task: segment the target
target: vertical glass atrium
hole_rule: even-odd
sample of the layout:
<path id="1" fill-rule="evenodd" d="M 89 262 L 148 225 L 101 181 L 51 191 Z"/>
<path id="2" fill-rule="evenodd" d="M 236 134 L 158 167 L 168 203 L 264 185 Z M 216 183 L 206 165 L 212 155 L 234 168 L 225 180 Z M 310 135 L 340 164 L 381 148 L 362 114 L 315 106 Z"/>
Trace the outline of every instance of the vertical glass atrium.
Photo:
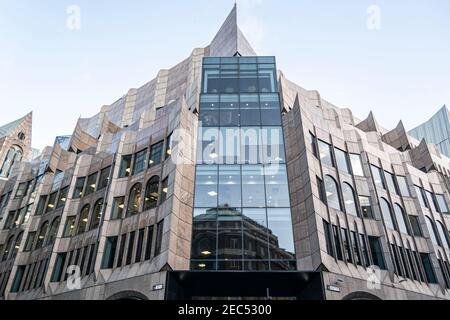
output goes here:
<path id="1" fill-rule="evenodd" d="M 281 112 L 274 57 L 227 57 L 225 58 L 204 58 L 203 63 L 202 92 L 200 100 L 198 143 L 191 260 L 191 270 L 296 270 L 291 216 L 285 157 L 284 141 L 281 123 Z"/>

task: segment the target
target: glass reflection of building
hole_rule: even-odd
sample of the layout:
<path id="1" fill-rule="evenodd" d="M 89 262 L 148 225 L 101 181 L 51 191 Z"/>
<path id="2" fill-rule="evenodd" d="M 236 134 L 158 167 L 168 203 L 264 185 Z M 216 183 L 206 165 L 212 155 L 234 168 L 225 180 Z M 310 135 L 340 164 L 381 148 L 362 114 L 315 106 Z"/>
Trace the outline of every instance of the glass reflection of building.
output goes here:
<path id="1" fill-rule="evenodd" d="M 281 109 L 276 76 L 275 57 L 238 57 L 216 58 L 204 58 L 202 92 L 200 100 L 198 143 L 191 263 L 191 269 L 198 270 L 291 270 L 296 268 L 288 186 L 285 161 L 284 139 L 281 124 Z"/>

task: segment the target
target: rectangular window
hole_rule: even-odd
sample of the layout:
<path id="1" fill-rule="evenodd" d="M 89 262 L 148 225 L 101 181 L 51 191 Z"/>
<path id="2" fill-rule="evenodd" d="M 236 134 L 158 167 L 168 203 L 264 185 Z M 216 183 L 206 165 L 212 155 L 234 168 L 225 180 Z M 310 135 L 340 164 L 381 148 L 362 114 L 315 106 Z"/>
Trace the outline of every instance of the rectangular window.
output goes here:
<path id="1" fill-rule="evenodd" d="M 51 278 L 51 282 L 59 282 L 63 273 L 63 270 L 67 253 L 59 253 L 57 256 L 53 273 Z"/>
<path id="2" fill-rule="evenodd" d="M 70 216 L 66 218 L 66 223 L 63 232 L 63 237 L 70 237 L 74 236 L 76 216 Z"/>
<path id="3" fill-rule="evenodd" d="M 119 172 L 119 178 L 129 177 L 131 173 L 131 167 L 132 155 L 126 155 L 122 156 Z"/>
<path id="4" fill-rule="evenodd" d="M 26 266 L 18 266 L 17 269 L 13 282 L 10 292 L 14 292 L 12 293 L 18 292 L 23 279 L 24 274 Z"/>
<path id="5" fill-rule="evenodd" d="M 263 126 L 281 126 L 282 122 L 281 115 L 281 107 L 278 94 L 260 94 L 261 116 L 261 121 Z"/>
<path id="6" fill-rule="evenodd" d="M 168 177 L 161 182 L 161 191 L 160 204 L 166 201 L 168 193 Z"/>
<path id="7" fill-rule="evenodd" d="M 134 231 L 129 234 L 128 247 L 126 261 L 126 265 L 127 265 L 131 264 L 134 251 L 134 245 L 135 235 L 135 231 Z"/>
<path id="8" fill-rule="evenodd" d="M 395 180 L 395 176 L 392 174 L 386 171 L 384 172 L 388 188 L 390 192 L 395 194 L 399 194 L 396 181 Z"/>
<path id="9" fill-rule="evenodd" d="M 258 126 L 261 125 L 261 113 L 259 100 L 259 96 L 256 94 L 242 94 L 240 97 L 240 122 L 242 126 L 250 126 L 254 125 Z"/>
<path id="10" fill-rule="evenodd" d="M 103 258 L 102 263 L 102 269 L 109 269 L 113 268 L 113 264 L 116 250 L 117 242 L 117 236 L 113 236 L 115 237 L 108 237 L 105 242 L 105 245 Z"/>
<path id="11" fill-rule="evenodd" d="M 267 209 L 268 228 L 272 233 L 269 238 L 275 236 L 278 240 L 275 246 L 273 240 L 269 239 L 269 243 L 270 257 L 273 261 L 274 259 L 285 260 L 295 260 L 295 252 L 294 245 L 293 228 L 291 216 L 291 212 L 290 208 L 280 208 L 272 209 Z"/>
<path id="12" fill-rule="evenodd" d="M 167 138 L 166 142 L 166 146 L 165 157 L 166 159 L 170 157 L 172 154 L 173 149 L 172 132 Z"/>
<path id="13" fill-rule="evenodd" d="M 195 207 L 203 208 L 207 208 L 209 207 L 213 208 L 217 207 L 218 195 L 218 166 L 212 165 L 198 165 L 196 169 L 195 190 Z"/>
<path id="14" fill-rule="evenodd" d="M 153 226 L 149 226 L 147 230 L 147 236 L 145 252 L 145 260 L 150 260 L 151 256 L 152 245 L 153 235 L 153 231 L 154 227 Z"/>
<path id="15" fill-rule="evenodd" d="M 363 234 L 359 234 L 360 246 L 361 244 L 362 259 L 364 260 L 363 265 L 364 266 L 366 267 L 370 265 L 371 264 L 370 261 L 368 249 L 367 245 L 366 238 Z"/>
<path id="16" fill-rule="evenodd" d="M 415 186 L 415 190 L 419 201 L 420 203 L 423 208 L 428 208 L 428 205 L 422 188 L 417 186 Z"/>
<path id="17" fill-rule="evenodd" d="M 318 141 L 318 146 L 320 158 L 321 162 L 326 165 L 333 167 L 334 165 L 334 163 L 331 151 L 331 145 L 323 141 L 319 140 Z"/>
<path id="18" fill-rule="evenodd" d="M 386 189 L 386 185 L 384 180 L 383 177 L 382 170 L 379 168 L 373 165 L 371 165 L 371 169 L 374 182 L 376 187 L 382 189 Z"/>
<path id="19" fill-rule="evenodd" d="M 48 201 L 45 212 L 47 213 L 53 211 L 56 205 L 57 196 L 57 192 L 53 192 L 55 193 L 50 194 L 48 198 Z"/>
<path id="20" fill-rule="evenodd" d="M 356 176 L 364 176 L 363 168 L 362 165 L 361 156 L 358 154 L 350 154 L 349 157 L 350 157 L 350 161 L 353 174 Z"/>
<path id="21" fill-rule="evenodd" d="M 29 182 L 23 182 L 25 183 L 20 183 L 18 187 L 15 195 L 15 199 L 21 198 L 25 196 L 26 193 L 28 188 Z"/>
<path id="22" fill-rule="evenodd" d="M 142 250 L 144 237 L 144 233 L 145 229 L 140 229 L 138 233 L 138 235 L 136 251 L 135 263 L 137 263 L 141 261 L 142 254 Z"/>
<path id="23" fill-rule="evenodd" d="M 90 248 L 89 256 L 85 274 L 89 274 L 93 271 L 92 269 L 94 265 L 94 263 L 95 255 L 94 257 L 95 251 L 95 244 L 92 244 Z"/>
<path id="24" fill-rule="evenodd" d="M 200 99 L 200 108 L 199 123 L 200 121 L 199 127 L 215 127 L 219 126 L 219 95 L 202 95 Z M 162 143 L 161 145 L 161 155 L 162 153 Z"/>
<path id="25" fill-rule="evenodd" d="M 239 165 L 224 165 L 219 167 L 219 207 L 241 208 L 241 174 Z"/>
<path id="26" fill-rule="evenodd" d="M 353 255 L 355 259 L 356 264 L 359 265 L 363 265 L 361 256 L 358 243 L 358 237 L 356 232 L 352 231 L 351 232 L 351 238 Z"/>
<path id="27" fill-rule="evenodd" d="M 86 177 L 80 177 L 78 178 L 77 178 L 73 195 L 73 199 L 78 199 L 84 196 L 83 195 L 83 194 Z"/>
<path id="28" fill-rule="evenodd" d="M 132 175 L 138 174 L 144 171 L 145 170 L 145 166 L 147 154 L 147 149 L 145 149 L 135 154 L 134 160 L 133 171 Z"/>
<path id="29" fill-rule="evenodd" d="M 267 207 L 290 207 L 290 202 L 288 185 L 287 172 L 286 166 L 276 166 L 276 170 L 266 166 L 265 169 L 265 179 L 266 197 Z"/>
<path id="30" fill-rule="evenodd" d="M 374 219 L 373 211 L 372 208 L 370 200 L 370 197 L 364 196 L 359 196 L 359 200 L 361 208 L 361 212 L 362 212 L 364 218 L 369 219 Z"/>
<path id="31" fill-rule="evenodd" d="M 422 233 L 419 221 L 419 219 L 417 216 L 409 215 L 409 219 L 412 229 L 413 235 L 419 237 L 423 237 L 423 233 Z"/>
<path id="32" fill-rule="evenodd" d="M 343 250 L 345 254 L 345 259 L 348 263 L 352 263 L 351 248 L 351 243 L 349 239 L 348 234 L 346 229 L 341 228 L 341 236 L 343 244 Z"/>
<path id="33" fill-rule="evenodd" d="M 29 232 L 28 235 L 25 246 L 24 251 L 27 252 L 32 251 L 33 247 L 36 237 L 36 232 Z"/>
<path id="34" fill-rule="evenodd" d="M 437 211 L 435 200 L 433 194 L 429 191 L 425 190 L 425 192 L 428 204 L 428 208 L 431 210 Z"/>
<path id="35" fill-rule="evenodd" d="M 313 135 L 310 131 L 308 136 L 307 134 L 308 139 L 309 139 L 308 141 L 310 145 L 313 154 L 317 159 L 318 155 L 318 151 L 317 142 L 315 135 Z"/>
<path id="36" fill-rule="evenodd" d="M 334 253 L 332 247 L 331 236 L 331 232 L 330 225 L 327 221 L 323 220 L 324 233 L 326 242 L 326 247 L 328 255 L 333 256 L 334 256 Z"/>
<path id="37" fill-rule="evenodd" d="M 325 189 L 324 185 L 323 180 L 316 176 L 318 191 L 320 200 L 325 204 L 327 204 L 326 193 L 325 194 Z"/>
<path id="38" fill-rule="evenodd" d="M 42 215 L 44 212 L 45 207 L 47 199 L 47 195 L 42 195 L 44 196 L 40 196 L 36 211 L 36 215 Z"/>
<path id="39" fill-rule="evenodd" d="M 150 168 L 152 167 L 160 164 L 162 159 L 163 147 L 163 141 L 160 142 L 155 144 L 151 146 L 150 151 L 149 162 L 148 167 Z"/>
<path id="40" fill-rule="evenodd" d="M 98 190 L 101 190 L 107 187 L 109 183 L 109 181 L 111 168 L 110 166 L 101 170 L 100 175 L 99 181 Z"/>
<path id="41" fill-rule="evenodd" d="M 401 196 L 408 197 L 412 196 L 410 194 L 408 185 L 406 177 L 402 176 L 397 176 L 397 180 Z"/>
<path id="42" fill-rule="evenodd" d="M 333 226 L 333 230 L 334 240 L 336 252 L 336 258 L 339 260 L 343 261 L 343 252 L 342 252 L 340 236 L 338 227 L 337 226 Z"/>
<path id="43" fill-rule="evenodd" d="M 155 256 L 157 256 L 161 253 L 162 243 L 163 232 L 164 224 L 164 219 L 157 224 L 156 238 L 155 245 Z"/>
<path id="44" fill-rule="evenodd" d="M 439 212 L 443 213 L 444 214 L 448 214 L 449 212 L 447 204 L 445 200 L 444 195 L 440 194 L 436 194 L 436 199 L 439 210 Z"/>
<path id="45" fill-rule="evenodd" d="M 57 209 L 64 207 L 65 203 L 66 203 L 69 189 L 69 187 L 64 187 L 66 188 L 61 189 L 60 192 L 58 199 L 57 205 Z"/>
<path id="46" fill-rule="evenodd" d="M 96 190 L 97 185 L 97 181 L 98 173 L 95 173 L 88 176 L 86 188 L 85 194 L 86 196 L 91 194 L 95 192 Z"/>
<path id="47" fill-rule="evenodd" d="M 125 197 L 121 196 L 123 197 L 115 197 L 113 201 L 113 205 L 111 215 L 111 220 L 120 219 L 123 217 L 123 213 L 124 207 Z"/>
<path id="48" fill-rule="evenodd" d="M 9 212 L 4 225 L 4 230 L 12 229 L 14 225 L 15 221 L 16 211 L 11 211 Z"/>
<path id="49" fill-rule="evenodd" d="M 126 244 L 126 240 L 127 234 L 123 234 L 120 239 L 120 245 L 117 259 L 116 266 L 117 267 L 121 267 L 123 262 L 123 258 L 125 250 Z"/>
<path id="50" fill-rule="evenodd" d="M 425 275 L 428 283 L 430 283 L 434 284 L 438 283 L 431 260 L 430 255 L 426 253 L 420 253 L 421 261 L 422 261 L 425 272 Z"/>
<path id="51" fill-rule="evenodd" d="M 383 270 L 386 270 L 385 262 L 381 245 L 380 241 L 378 237 L 369 236 L 369 245 L 371 250 L 373 263 Z"/>
<path id="52" fill-rule="evenodd" d="M 258 208 L 265 207 L 266 203 L 264 188 L 264 173 L 262 165 L 251 165 L 247 166 L 242 166 L 242 194 L 243 200 L 242 207 Z"/>
<path id="53" fill-rule="evenodd" d="M 350 174 L 349 162 L 348 161 L 348 156 L 346 152 L 341 150 L 342 149 L 335 148 L 335 153 L 337 166 L 340 171 Z"/>

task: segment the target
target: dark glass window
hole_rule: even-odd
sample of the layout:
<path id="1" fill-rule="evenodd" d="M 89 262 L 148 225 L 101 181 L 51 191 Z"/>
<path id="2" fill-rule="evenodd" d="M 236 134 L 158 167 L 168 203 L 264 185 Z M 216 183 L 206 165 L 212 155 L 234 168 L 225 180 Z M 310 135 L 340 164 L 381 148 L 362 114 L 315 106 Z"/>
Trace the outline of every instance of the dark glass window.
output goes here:
<path id="1" fill-rule="evenodd" d="M 165 157 L 167 159 L 172 155 L 173 147 L 173 141 L 172 132 L 167 138 L 166 142 L 166 146 Z"/>
<path id="2" fill-rule="evenodd" d="M 90 209 L 90 205 L 85 205 L 81 210 L 79 217 L 77 231 L 77 235 L 84 233 L 86 231 L 86 227 L 88 223 Z"/>
<path id="3" fill-rule="evenodd" d="M 349 162 L 348 161 L 348 156 L 346 152 L 341 150 L 342 149 L 335 148 L 335 154 L 337 166 L 339 170 L 350 174 Z"/>
<path id="4" fill-rule="evenodd" d="M 108 167 L 101 170 L 100 175 L 98 189 L 99 190 L 106 188 L 108 186 L 111 167 Z"/>
<path id="5" fill-rule="evenodd" d="M 111 216 L 111 220 L 119 219 L 123 217 L 123 212 L 125 201 L 125 197 L 117 197 L 113 199 L 113 204 Z"/>
<path id="6" fill-rule="evenodd" d="M 119 172 L 119 178 L 129 177 L 131 173 L 131 167 L 132 155 L 124 155 L 126 156 L 122 156 Z"/>
<path id="7" fill-rule="evenodd" d="M 225 71 L 222 64 L 222 69 L 220 73 L 220 92 L 229 94 L 232 93 L 237 93 L 239 90 L 239 79 L 238 74 L 237 65 L 233 65 L 227 66 L 231 69 L 226 69 Z M 230 68 L 234 69 L 236 70 L 230 70 L 232 69 Z"/>
<path id="8" fill-rule="evenodd" d="M 263 93 L 272 92 L 276 92 L 277 90 L 277 86 L 275 65 L 273 64 L 259 64 L 258 76 L 259 84 L 259 91 Z"/>
<path id="9" fill-rule="evenodd" d="M 355 259 L 356 264 L 359 265 L 363 265 L 363 264 L 359 248 L 358 237 L 356 232 L 352 231 L 351 232 L 351 238 L 353 255 Z"/>
<path id="10" fill-rule="evenodd" d="M 114 259 L 117 245 L 117 236 L 113 236 L 115 237 L 110 237 L 106 238 L 104 252 L 102 263 L 102 269 L 108 269 L 113 268 Z"/>
<path id="11" fill-rule="evenodd" d="M 240 92 L 243 93 L 255 93 L 259 92 L 258 83 L 258 76 L 257 65 L 255 64 L 249 64 L 245 65 L 240 65 L 240 77 L 239 82 Z"/>
<path id="12" fill-rule="evenodd" d="M 318 177 L 316 176 L 318 191 L 320 200 L 325 204 L 327 203 L 325 188 L 323 181 Z"/>
<path id="13" fill-rule="evenodd" d="M 12 292 L 14 293 L 19 291 L 20 287 L 20 285 L 22 282 L 26 266 L 18 266 L 17 269 L 13 282 L 10 292 Z"/>
<path id="14" fill-rule="evenodd" d="M 419 201 L 422 207 L 424 208 L 428 208 L 428 206 L 425 197 L 423 189 L 417 186 L 415 186 L 416 193 Z"/>
<path id="15" fill-rule="evenodd" d="M 345 261 L 352 263 L 351 251 L 352 249 L 350 239 L 349 239 L 347 231 L 345 229 L 341 228 L 341 235 L 343 246 L 343 250 L 345 254 Z"/>
<path id="16" fill-rule="evenodd" d="M 144 210 L 149 210 L 155 208 L 156 208 L 158 200 L 159 195 L 158 190 L 159 192 L 159 178 L 158 176 L 154 176 L 147 182 L 144 201 Z"/>
<path id="17" fill-rule="evenodd" d="M 140 173 L 140 172 L 144 171 L 145 167 L 146 160 L 147 154 L 147 149 L 145 149 L 138 152 L 136 153 L 134 159 L 133 171 L 133 175 Z"/>
<path id="18" fill-rule="evenodd" d="M 200 114 L 199 121 L 201 121 L 201 126 L 206 127 L 214 127 L 219 126 L 219 95 L 202 95 L 200 102 Z"/>
<path id="19" fill-rule="evenodd" d="M 86 188 L 85 194 L 86 196 L 91 194 L 95 192 L 97 187 L 97 181 L 98 173 L 95 173 L 88 176 Z"/>
<path id="20" fill-rule="evenodd" d="M 95 203 L 90 224 L 90 230 L 97 228 L 100 224 L 103 208 L 104 201 L 102 200 L 104 199 L 100 199 Z"/>
<path id="21" fill-rule="evenodd" d="M 30 251 L 34 248 L 33 247 L 36 237 L 36 232 L 29 232 L 28 235 L 25 245 L 24 250 L 26 252 Z"/>
<path id="22" fill-rule="evenodd" d="M 369 245 L 371 250 L 373 263 L 379 267 L 381 269 L 386 270 L 386 268 L 381 245 L 379 238 L 375 237 L 369 236 Z"/>
<path id="23" fill-rule="evenodd" d="M 205 69 L 204 71 L 203 78 L 203 93 L 219 93 L 220 91 L 220 71 L 218 70 Z"/>
<path id="24" fill-rule="evenodd" d="M 127 217 L 130 216 L 137 214 L 141 209 L 141 200 L 142 186 L 140 183 L 136 183 L 131 189 L 129 194 L 127 210 Z"/>
<path id="25" fill-rule="evenodd" d="M 323 141 L 319 140 L 318 139 L 318 144 L 320 159 L 323 164 L 330 166 L 334 166 L 334 162 L 332 156 L 331 150 L 331 146 L 327 143 Z"/>
<path id="26" fill-rule="evenodd" d="M 434 245 L 440 245 L 438 238 L 436 234 L 436 228 L 432 220 L 427 216 L 425 216 L 425 220 L 427 227 L 429 233 L 432 241 Z"/>
<path id="27" fill-rule="evenodd" d="M 426 190 L 425 191 L 425 192 L 428 204 L 428 208 L 431 210 L 438 211 L 437 208 L 436 203 L 434 197 L 432 193 Z"/>
<path id="28" fill-rule="evenodd" d="M 343 183 L 342 186 L 343 197 L 346 213 L 354 216 L 358 216 L 358 212 L 356 204 L 355 194 L 353 188 L 347 183 Z"/>
<path id="29" fill-rule="evenodd" d="M 120 241 L 118 255 L 116 263 L 116 267 L 120 267 L 122 266 L 124 253 L 125 251 L 127 234 L 122 234 L 120 238 Z"/>
<path id="30" fill-rule="evenodd" d="M 141 261 L 142 254 L 142 250 L 144 237 L 144 233 L 145 229 L 140 229 L 138 233 L 138 235 L 136 251 L 135 263 L 137 263 Z"/>
<path id="31" fill-rule="evenodd" d="M 160 203 L 161 203 L 165 202 L 168 196 L 168 177 L 163 180 L 162 179 L 161 186 L 161 192 Z"/>
<path id="32" fill-rule="evenodd" d="M 331 256 L 334 256 L 334 253 L 332 247 L 331 232 L 330 225 L 327 221 L 323 220 L 324 233 L 326 242 L 327 253 Z"/>
<path id="33" fill-rule="evenodd" d="M 45 212 L 44 211 L 47 199 L 47 195 L 43 195 L 45 196 L 40 196 L 36 211 L 36 215 L 41 215 Z"/>
<path id="34" fill-rule="evenodd" d="M 359 196 L 359 202 L 361 207 L 361 211 L 363 215 L 364 218 L 368 219 L 372 219 L 374 218 L 371 204 L 370 197 L 364 196 Z"/>
<path id="35" fill-rule="evenodd" d="M 340 198 L 336 181 L 332 177 L 327 175 L 324 180 L 327 199 L 327 205 L 330 207 L 338 210 L 342 210 L 341 205 Z"/>
<path id="36" fill-rule="evenodd" d="M 20 183 L 18 187 L 15 195 L 15 199 L 17 199 L 25 196 L 26 195 L 29 183 L 30 182 L 23 182 L 25 183 Z"/>
<path id="37" fill-rule="evenodd" d="M 63 273 L 63 270 L 67 253 L 63 252 L 65 253 L 58 253 L 57 256 L 56 260 L 55 265 L 51 279 L 51 282 L 59 282 Z"/>
<path id="38" fill-rule="evenodd" d="M 371 165 L 371 170 L 375 185 L 377 188 L 386 189 L 385 181 L 384 180 L 382 174 L 382 170 L 379 168 L 373 165 Z"/>
<path id="39" fill-rule="evenodd" d="M 66 203 L 69 189 L 69 187 L 66 187 L 62 189 L 61 188 L 57 204 L 57 209 L 64 207 L 65 203 Z"/>
<path id="40" fill-rule="evenodd" d="M 54 219 L 50 228 L 47 244 L 53 244 L 56 238 L 58 230 L 60 223 L 60 219 L 59 217 L 55 219 Z"/>
<path id="41" fill-rule="evenodd" d="M 338 227 L 337 226 L 333 226 L 333 233 L 335 246 L 336 252 L 336 258 L 339 260 L 343 261 L 343 254 L 341 246 L 341 241 Z"/>
<path id="42" fill-rule="evenodd" d="M 394 223 L 394 221 L 392 217 L 392 212 L 390 204 L 388 203 L 386 199 L 382 198 L 381 197 L 380 202 L 381 212 L 384 220 L 387 227 L 393 230 L 395 230 L 396 229 Z"/>
<path id="43" fill-rule="evenodd" d="M 385 176 L 387 185 L 390 192 L 395 194 L 399 194 L 399 193 L 395 177 L 394 175 L 386 171 L 385 172 Z"/>
<path id="44" fill-rule="evenodd" d="M 39 234 L 38 235 L 36 245 L 36 249 L 38 249 L 42 247 L 44 245 L 49 223 L 48 222 L 44 222 L 40 228 Z"/>
<path id="45" fill-rule="evenodd" d="M 261 106 L 261 121 L 263 126 L 281 126 L 281 107 L 278 94 L 260 94 Z"/>
<path id="46" fill-rule="evenodd" d="M 57 192 L 55 192 L 49 195 L 47 204 L 45 212 L 47 213 L 54 210 L 55 206 L 56 206 Z"/>
<path id="47" fill-rule="evenodd" d="M 364 176 L 363 168 L 362 165 L 361 156 L 358 154 L 350 154 L 349 156 L 353 174 L 356 176 Z"/>
<path id="48" fill-rule="evenodd" d="M 73 198 L 76 199 L 83 197 L 83 192 L 86 178 L 84 177 L 80 177 L 78 178 L 77 178 L 73 195 Z"/>
<path id="49" fill-rule="evenodd" d="M 317 158 L 318 156 L 318 149 L 316 137 L 315 137 L 310 131 L 308 136 L 307 134 L 309 144 L 310 144 L 313 155 Z"/>
<path id="50" fill-rule="evenodd" d="M 240 96 L 240 124 L 244 126 L 261 125 L 261 113 L 259 101 L 259 96 L 256 94 L 244 94 Z"/>
<path id="51" fill-rule="evenodd" d="M 74 235 L 75 227 L 75 223 L 76 217 L 74 216 L 70 216 L 66 218 L 66 221 L 63 233 L 63 237 L 70 237 Z"/>
<path id="52" fill-rule="evenodd" d="M 450 248 L 450 244 L 446 229 L 445 228 L 443 224 L 439 221 L 437 221 L 437 228 L 440 239 L 443 247 L 444 247 L 448 249 Z"/>
<path id="53" fill-rule="evenodd" d="M 423 237 L 423 234 L 420 225 L 419 219 L 417 216 L 409 215 L 409 219 L 412 229 L 413 234 L 414 236 Z"/>
<path id="54" fill-rule="evenodd" d="M 145 252 L 145 260 L 149 260 L 151 257 L 152 244 L 153 236 L 153 226 L 149 226 L 147 229 L 147 236 Z"/>
<path id="55" fill-rule="evenodd" d="M 128 247 L 126 261 L 126 265 L 127 265 L 131 264 L 134 251 L 135 232 L 136 231 L 134 231 L 129 234 Z"/>
<path id="56" fill-rule="evenodd" d="M 162 241 L 164 224 L 164 220 L 161 220 L 157 225 L 155 245 L 155 256 L 157 256 L 161 253 L 162 245 Z"/>
<path id="57" fill-rule="evenodd" d="M 370 261 L 368 249 L 367 245 L 366 238 L 363 234 L 359 234 L 360 246 L 361 244 L 362 257 L 364 260 L 363 265 L 367 267 L 368 266 L 370 265 Z"/>
<path id="58" fill-rule="evenodd" d="M 155 144 L 151 146 L 150 150 L 149 163 L 149 168 L 160 164 L 162 159 L 163 147 L 163 141 L 160 142 Z"/>
<path id="59" fill-rule="evenodd" d="M 420 255 L 423 265 L 425 272 L 425 273 L 427 280 L 428 283 L 432 283 L 433 284 L 438 283 L 437 279 L 435 275 L 434 269 L 432 265 L 431 259 L 429 254 L 424 253 L 420 253 Z"/>

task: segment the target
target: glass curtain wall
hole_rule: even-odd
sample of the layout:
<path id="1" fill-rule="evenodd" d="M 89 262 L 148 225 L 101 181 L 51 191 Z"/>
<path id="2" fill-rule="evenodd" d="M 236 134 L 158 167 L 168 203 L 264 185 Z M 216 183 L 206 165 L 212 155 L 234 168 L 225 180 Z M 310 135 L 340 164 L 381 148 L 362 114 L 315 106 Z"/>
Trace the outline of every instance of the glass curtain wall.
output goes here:
<path id="1" fill-rule="evenodd" d="M 281 108 L 276 77 L 275 57 L 229 57 L 227 58 L 205 58 L 203 62 L 202 94 L 200 100 L 198 145 L 193 220 L 193 231 L 191 261 L 191 270 L 296 270 L 293 235 L 285 157 L 284 141 L 281 123 Z"/>

